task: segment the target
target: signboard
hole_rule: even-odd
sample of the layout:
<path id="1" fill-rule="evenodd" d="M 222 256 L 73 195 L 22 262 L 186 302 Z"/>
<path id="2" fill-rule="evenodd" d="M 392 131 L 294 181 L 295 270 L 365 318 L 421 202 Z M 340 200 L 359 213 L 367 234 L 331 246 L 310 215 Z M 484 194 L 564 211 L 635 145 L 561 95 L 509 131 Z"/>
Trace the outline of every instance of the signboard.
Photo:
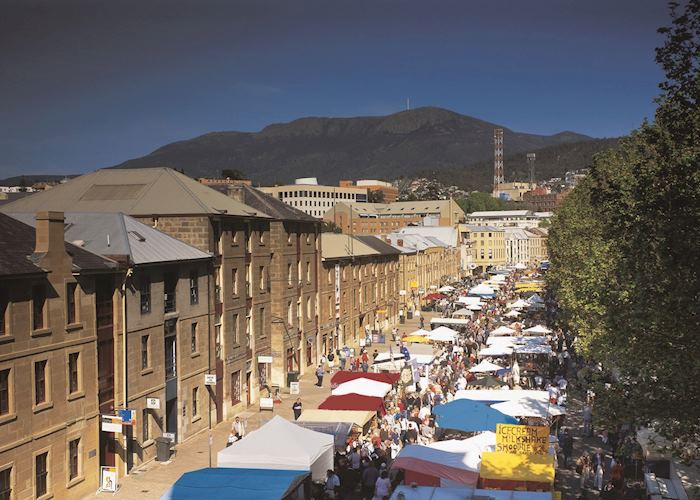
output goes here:
<path id="1" fill-rule="evenodd" d="M 214 374 L 205 374 L 205 379 L 204 381 L 205 385 L 210 386 L 215 386 L 216 384 L 216 375 Z"/>
<path id="2" fill-rule="evenodd" d="M 259 404 L 260 410 L 274 410 L 274 399 L 272 398 L 267 398 L 261 397 L 259 401 Z"/>
<path id="3" fill-rule="evenodd" d="M 116 412 L 121 419 L 123 425 L 133 425 L 136 419 L 134 410 L 126 409 L 118 409 Z"/>
<path id="4" fill-rule="evenodd" d="M 340 265 L 336 263 L 335 268 L 335 300 L 336 310 L 340 310 Z"/>
<path id="5" fill-rule="evenodd" d="M 120 417 L 112 415 L 101 415 L 101 431 L 107 432 L 122 433 L 122 420 Z"/>
<path id="6" fill-rule="evenodd" d="M 407 294 L 406 290 L 399 290 L 399 296 L 406 296 Z"/>
<path id="7" fill-rule="evenodd" d="M 260 363 L 269 364 L 273 362 L 273 360 L 272 356 L 258 356 L 258 363 Z"/>
<path id="8" fill-rule="evenodd" d="M 117 471 L 116 467 L 101 466 L 101 476 L 100 487 L 101 491 L 115 493 L 117 490 Z"/>
<path id="9" fill-rule="evenodd" d="M 163 433 L 162 436 L 163 437 L 170 440 L 170 441 L 174 443 L 175 441 L 175 433 Z"/>
<path id="10" fill-rule="evenodd" d="M 512 454 L 547 454 L 549 446 L 549 431 L 548 427 L 542 426 L 533 426 L 502 424 L 497 424 L 496 435 L 496 452 L 502 452 Z"/>
<path id="11" fill-rule="evenodd" d="M 409 286 L 412 288 L 417 288 L 418 286 L 418 284 L 416 280 L 412 280 L 409 282 Z"/>
<path id="12" fill-rule="evenodd" d="M 160 400 L 159 398 L 155 398 L 149 397 L 150 398 L 146 398 L 146 405 L 147 409 L 160 409 Z"/>
<path id="13" fill-rule="evenodd" d="M 300 392 L 300 383 L 298 382 L 290 382 L 290 394 L 299 394 Z"/>

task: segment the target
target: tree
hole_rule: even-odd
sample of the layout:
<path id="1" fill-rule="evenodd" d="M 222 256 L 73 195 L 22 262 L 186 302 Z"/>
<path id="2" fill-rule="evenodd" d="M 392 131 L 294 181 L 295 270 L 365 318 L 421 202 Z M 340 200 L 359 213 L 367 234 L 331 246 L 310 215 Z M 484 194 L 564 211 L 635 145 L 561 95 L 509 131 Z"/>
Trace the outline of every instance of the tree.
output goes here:
<path id="1" fill-rule="evenodd" d="M 236 180 L 240 180 L 245 179 L 245 176 L 240 170 L 236 169 L 222 169 L 221 174 L 222 178 L 227 179 Z"/>
<path id="2" fill-rule="evenodd" d="M 368 202 L 373 203 L 383 203 L 385 202 L 384 193 L 383 191 L 379 190 L 370 190 L 368 193 Z"/>
<path id="3" fill-rule="evenodd" d="M 577 345 L 588 360 L 603 363 L 617 381 L 611 388 L 598 391 L 597 403 L 610 422 L 631 418 L 642 424 L 651 425 L 679 449 L 697 451 L 700 440 L 700 363 L 695 353 L 700 322 L 697 312 L 700 295 L 700 254 L 697 243 L 700 239 L 700 159 L 698 141 L 700 134 L 700 111 L 696 104 L 700 87 L 699 56 L 700 0 L 691 0 L 681 14 L 672 3 L 673 28 L 661 29 L 667 40 L 656 57 L 666 74 L 654 122 L 645 124 L 620 142 L 620 148 L 597 155 L 588 176 L 565 200 L 552 222 L 549 243 L 552 268 L 546 277 L 561 306 L 563 325 L 577 335 Z"/>
<path id="4" fill-rule="evenodd" d="M 467 197 L 457 200 L 457 202 L 466 214 L 477 211 L 504 210 L 515 208 L 515 202 L 508 202 L 498 198 L 494 198 L 490 193 L 478 192 L 472 192 Z"/>
<path id="5" fill-rule="evenodd" d="M 342 233 L 342 230 L 338 225 L 331 221 L 323 221 L 321 224 L 321 232 L 324 233 L 336 233 L 338 234 Z"/>

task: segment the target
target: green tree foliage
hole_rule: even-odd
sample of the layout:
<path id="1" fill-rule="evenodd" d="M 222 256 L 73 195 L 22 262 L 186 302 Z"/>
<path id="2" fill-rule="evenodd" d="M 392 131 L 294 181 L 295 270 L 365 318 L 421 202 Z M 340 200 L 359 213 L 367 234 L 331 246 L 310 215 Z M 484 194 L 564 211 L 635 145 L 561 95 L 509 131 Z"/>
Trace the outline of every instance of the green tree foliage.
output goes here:
<path id="1" fill-rule="evenodd" d="M 547 278 L 562 306 L 562 322 L 577 335 L 577 345 L 588 360 L 603 363 L 616 377 L 616 385 L 598 392 L 601 410 L 610 423 L 631 418 L 653 426 L 685 451 L 700 443 L 700 362 L 696 350 L 698 345 L 700 290 L 700 160 L 699 152 L 700 110 L 696 105 L 700 81 L 698 69 L 700 13 L 700 0 L 691 0 L 682 14 L 672 5 L 673 27 L 662 31 L 667 36 L 665 46 L 657 50 L 657 59 L 667 74 L 654 123 L 644 124 L 629 137 L 622 140 L 619 148 L 597 155 L 588 176 L 566 199 L 553 220 L 549 241 L 552 268 Z"/>
<path id="2" fill-rule="evenodd" d="M 370 190 L 368 194 L 368 202 L 373 203 L 384 203 L 385 201 L 384 196 L 384 192 L 380 190 Z"/>
<path id="3" fill-rule="evenodd" d="M 336 233 L 338 234 L 342 233 L 342 230 L 338 225 L 331 221 L 323 221 L 321 224 L 321 232 L 324 233 Z"/>
<path id="4" fill-rule="evenodd" d="M 490 193 L 478 192 L 472 192 L 467 197 L 457 200 L 457 202 L 464 212 L 468 214 L 477 211 L 504 210 L 513 209 L 517 207 L 516 202 L 509 202 L 496 198 L 492 197 Z"/>
<path id="5" fill-rule="evenodd" d="M 222 178 L 226 179 L 239 180 L 245 179 L 245 176 L 240 170 L 236 169 L 222 169 L 221 174 Z"/>

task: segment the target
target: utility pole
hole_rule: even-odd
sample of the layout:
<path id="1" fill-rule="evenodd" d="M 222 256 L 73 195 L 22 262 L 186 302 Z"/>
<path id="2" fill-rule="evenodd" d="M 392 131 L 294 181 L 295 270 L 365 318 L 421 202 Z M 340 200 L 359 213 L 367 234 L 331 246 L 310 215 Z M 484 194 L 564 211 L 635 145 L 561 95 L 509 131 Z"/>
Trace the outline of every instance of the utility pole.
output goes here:
<path id="1" fill-rule="evenodd" d="M 494 170 L 493 193 L 496 197 L 501 185 L 505 182 L 504 177 L 503 152 L 503 146 L 504 142 L 503 137 L 503 129 L 497 127 L 494 131 Z"/>

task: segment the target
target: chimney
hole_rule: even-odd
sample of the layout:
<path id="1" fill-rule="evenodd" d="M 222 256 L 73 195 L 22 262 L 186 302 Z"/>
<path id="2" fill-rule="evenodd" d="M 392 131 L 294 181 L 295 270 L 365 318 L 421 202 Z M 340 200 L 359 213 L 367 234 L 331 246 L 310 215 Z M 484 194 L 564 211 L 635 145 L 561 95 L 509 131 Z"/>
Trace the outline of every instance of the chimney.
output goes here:
<path id="1" fill-rule="evenodd" d="M 36 213 L 36 239 L 35 252 L 43 254 L 51 254 L 55 252 L 65 253 L 64 230 L 64 224 L 65 220 L 63 212 L 45 211 L 41 211 Z"/>
<path id="2" fill-rule="evenodd" d="M 245 204 L 245 199 L 244 190 L 241 185 L 227 185 L 227 195 L 235 200 Z"/>
<path id="3" fill-rule="evenodd" d="M 397 244 L 399 247 L 403 247 L 403 243 L 404 243 L 403 239 L 399 239 L 397 240 Z"/>

